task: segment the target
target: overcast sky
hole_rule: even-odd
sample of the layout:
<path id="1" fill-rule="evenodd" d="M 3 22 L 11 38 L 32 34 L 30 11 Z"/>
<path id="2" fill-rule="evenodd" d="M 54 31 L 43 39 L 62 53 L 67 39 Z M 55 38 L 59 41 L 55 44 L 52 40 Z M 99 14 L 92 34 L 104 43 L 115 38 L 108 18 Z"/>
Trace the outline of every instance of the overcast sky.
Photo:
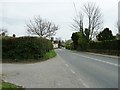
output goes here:
<path id="1" fill-rule="evenodd" d="M 22 36 L 27 35 L 25 26 L 27 22 L 28 24 L 29 19 L 33 19 L 34 17 L 39 15 L 44 19 L 46 19 L 53 22 L 57 25 L 59 25 L 59 29 L 55 37 L 60 37 L 65 40 L 70 39 L 71 35 L 73 31 L 70 26 L 73 21 L 72 19 L 73 19 L 76 14 L 75 9 L 73 3 L 74 2 L 76 6 L 77 11 L 79 11 L 81 6 L 85 3 L 88 2 L 95 2 L 101 9 L 103 16 L 104 24 L 104 28 L 107 27 L 108 27 L 112 30 L 113 34 L 116 34 L 117 32 L 117 28 L 116 30 L 117 25 L 116 25 L 118 18 L 118 1 L 120 0 L 0 0 L 0 28 L 3 27 L 7 28 L 9 33 L 9 35 L 16 34 L 16 36 Z"/>

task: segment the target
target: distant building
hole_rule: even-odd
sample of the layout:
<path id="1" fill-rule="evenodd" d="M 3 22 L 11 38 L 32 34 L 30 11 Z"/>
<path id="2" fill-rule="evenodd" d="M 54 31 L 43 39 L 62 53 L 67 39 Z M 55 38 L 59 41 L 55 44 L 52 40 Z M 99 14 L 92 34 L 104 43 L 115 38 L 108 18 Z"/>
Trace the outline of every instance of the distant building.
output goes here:
<path id="1" fill-rule="evenodd" d="M 54 43 L 53 46 L 54 49 L 57 49 L 58 48 L 58 44 L 56 43 Z"/>
<path id="2" fill-rule="evenodd" d="M 56 49 L 58 48 L 58 41 L 54 41 L 52 42 L 53 44 L 53 48 Z"/>

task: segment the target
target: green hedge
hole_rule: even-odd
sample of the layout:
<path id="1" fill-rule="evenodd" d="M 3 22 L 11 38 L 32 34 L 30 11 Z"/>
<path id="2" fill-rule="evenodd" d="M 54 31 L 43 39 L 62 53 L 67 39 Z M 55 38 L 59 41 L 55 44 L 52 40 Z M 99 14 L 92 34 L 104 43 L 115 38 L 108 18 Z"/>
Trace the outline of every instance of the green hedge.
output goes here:
<path id="1" fill-rule="evenodd" d="M 0 37 L 0 62 L 2 59 L 2 37 Z"/>
<path id="2" fill-rule="evenodd" d="M 120 43 L 120 40 L 109 40 L 111 41 L 107 41 L 93 42 L 93 41 L 89 43 L 88 49 L 89 47 L 89 49 L 93 49 L 106 50 L 120 50 L 120 45 L 119 47 Z"/>
<path id="3" fill-rule="evenodd" d="M 70 50 L 74 50 L 74 47 L 72 42 L 71 44 L 67 44 L 66 43 L 65 48 Z"/>
<path id="4" fill-rule="evenodd" d="M 51 41 L 50 41 L 46 39 L 34 37 L 20 37 L 18 38 L 3 38 L 2 41 L 2 58 L 5 59 L 16 59 L 14 60 L 18 59 L 16 60 L 25 59 L 38 59 L 43 57 L 45 53 L 46 53 L 53 49 L 53 45 L 52 45 Z"/>

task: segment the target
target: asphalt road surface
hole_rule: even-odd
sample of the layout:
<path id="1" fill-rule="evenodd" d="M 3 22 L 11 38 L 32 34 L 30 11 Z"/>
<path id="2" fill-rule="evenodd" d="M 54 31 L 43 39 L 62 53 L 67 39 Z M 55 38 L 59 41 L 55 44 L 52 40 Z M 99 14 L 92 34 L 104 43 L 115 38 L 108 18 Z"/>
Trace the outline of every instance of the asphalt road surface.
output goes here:
<path id="1" fill-rule="evenodd" d="M 79 80 L 83 83 L 85 87 L 90 88 L 118 88 L 118 57 L 116 57 L 100 55 L 93 54 L 81 52 L 77 53 L 79 52 L 72 51 L 61 49 L 55 51 L 58 53 L 58 54 L 66 64 L 67 67 L 71 68 L 71 71 L 77 75 L 79 76 Z"/>
<path id="2" fill-rule="evenodd" d="M 118 88 L 118 59 L 117 57 L 109 56 L 98 55 L 81 52 L 69 51 L 70 50 L 61 49 L 57 49 L 56 51 L 58 55 L 55 58 L 42 62 L 27 64 L 2 64 L 2 79 L 9 82 L 14 83 L 18 85 L 23 86 L 26 88 Z M 1 67 L 1 63 L 0 65 Z"/>
<path id="3" fill-rule="evenodd" d="M 71 70 L 67 67 L 66 66 L 63 61 L 59 56 L 56 56 L 55 58 L 42 62 L 33 63 L 29 64 L 2 64 L 2 79 L 8 82 L 14 83 L 14 84 L 25 87 L 26 88 L 85 88 L 85 87 L 82 82 L 81 83 L 78 79 L 78 76 L 71 72 Z"/>

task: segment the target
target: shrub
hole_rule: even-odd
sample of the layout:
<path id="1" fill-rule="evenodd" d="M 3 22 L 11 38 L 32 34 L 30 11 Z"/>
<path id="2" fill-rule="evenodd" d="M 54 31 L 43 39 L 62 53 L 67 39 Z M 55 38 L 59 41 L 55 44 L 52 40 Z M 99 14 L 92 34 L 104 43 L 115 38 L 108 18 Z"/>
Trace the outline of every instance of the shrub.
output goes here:
<path id="1" fill-rule="evenodd" d="M 97 42 L 91 41 L 89 44 L 89 49 L 97 49 L 110 50 L 120 50 L 119 43 L 120 45 L 120 40 L 109 40 L 105 41 L 101 41 Z"/>
<path id="2" fill-rule="evenodd" d="M 119 43 L 120 45 L 120 40 L 106 40 L 108 41 L 103 41 L 95 42 L 91 41 L 89 44 L 89 47 L 87 51 L 98 53 L 102 53 L 107 54 L 120 56 L 120 50 Z"/>
<path id="3" fill-rule="evenodd" d="M 67 44 L 66 43 L 65 48 L 70 50 L 74 50 L 74 48 L 73 43 L 69 43 L 71 44 Z"/>
<path id="4" fill-rule="evenodd" d="M 2 39 L 0 37 L 0 62 L 2 59 Z"/>
<path id="5" fill-rule="evenodd" d="M 87 49 L 88 43 L 87 45 L 87 40 L 83 34 L 81 33 L 83 32 L 79 32 L 78 34 L 79 36 L 78 43 L 77 50 L 84 51 Z"/>
<path id="6" fill-rule="evenodd" d="M 24 59 L 38 59 L 43 57 L 46 52 L 48 52 L 53 49 L 53 45 L 52 45 L 51 41 L 50 41 L 46 39 L 34 37 L 21 37 L 17 38 L 3 38 L 2 41 L 2 51 L 3 49 L 2 54 L 2 58 L 5 59 L 15 59 L 19 60 Z"/>

